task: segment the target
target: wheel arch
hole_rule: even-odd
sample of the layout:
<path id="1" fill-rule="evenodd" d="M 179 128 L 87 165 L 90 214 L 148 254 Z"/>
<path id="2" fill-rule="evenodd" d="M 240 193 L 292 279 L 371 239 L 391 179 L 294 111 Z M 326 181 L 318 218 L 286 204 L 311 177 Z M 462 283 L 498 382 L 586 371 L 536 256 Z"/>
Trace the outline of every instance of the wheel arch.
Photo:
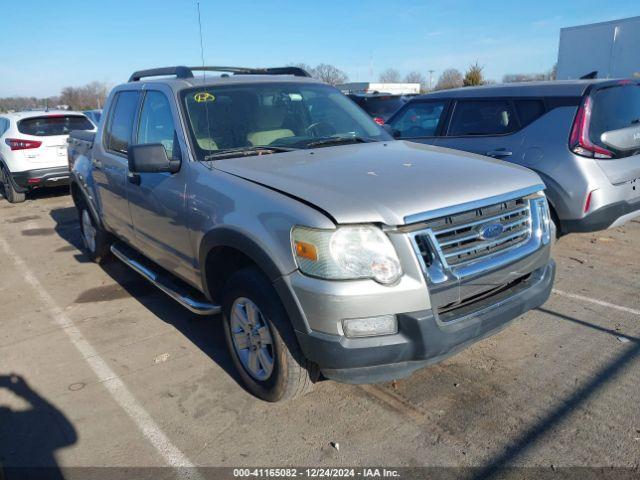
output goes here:
<path id="1" fill-rule="evenodd" d="M 93 200 L 93 197 L 87 192 L 85 187 L 78 182 L 76 178 L 72 175 L 70 183 L 70 191 L 74 204 L 78 209 L 82 204 L 87 205 L 91 214 L 100 227 L 106 230 L 105 226 Z"/>
<path id="2" fill-rule="evenodd" d="M 240 231 L 224 227 L 219 227 L 205 234 L 200 244 L 199 257 L 203 285 L 205 292 L 215 298 L 217 283 L 212 281 L 215 267 L 224 266 L 223 270 L 227 269 L 235 264 L 240 267 L 252 264 L 262 270 L 272 283 L 287 272 L 281 272 L 269 254 L 254 240 Z"/>
<path id="3" fill-rule="evenodd" d="M 225 227 L 219 227 L 206 234 L 201 242 L 199 254 L 203 290 L 212 302 L 217 300 L 226 280 L 232 273 L 240 268 L 251 265 L 255 266 L 262 271 L 273 285 L 284 307 L 295 330 L 304 332 L 310 330 L 302 310 L 289 282 L 287 274 L 291 273 L 280 269 L 265 249 L 243 232 Z"/>

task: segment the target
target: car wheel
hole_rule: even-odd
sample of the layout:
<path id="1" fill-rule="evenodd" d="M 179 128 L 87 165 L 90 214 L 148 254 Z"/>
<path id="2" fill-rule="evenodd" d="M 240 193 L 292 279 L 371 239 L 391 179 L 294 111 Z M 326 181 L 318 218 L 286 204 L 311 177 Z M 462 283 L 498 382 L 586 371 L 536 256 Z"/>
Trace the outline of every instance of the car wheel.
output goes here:
<path id="1" fill-rule="evenodd" d="M 255 267 L 249 267 L 234 273 L 225 285 L 223 293 L 223 318 L 226 342 L 236 368 L 247 390 L 259 398 L 267 401 L 274 402 L 291 399 L 310 391 L 317 376 L 316 369 L 308 363 L 302 354 L 289 319 L 275 290 L 266 276 Z"/>
<path id="2" fill-rule="evenodd" d="M 109 257 L 110 251 L 110 243 L 109 235 L 97 224 L 88 208 L 84 204 L 79 207 L 79 213 L 82 239 L 85 250 L 90 259 L 97 263 L 101 263 Z"/>
<path id="3" fill-rule="evenodd" d="M 18 192 L 14 187 L 13 183 L 10 179 L 9 174 L 4 167 L 0 167 L 0 180 L 2 184 L 3 193 L 7 200 L 11 203 L 20 203 L 25 201 L 26 197 L 26 192 Z"/>

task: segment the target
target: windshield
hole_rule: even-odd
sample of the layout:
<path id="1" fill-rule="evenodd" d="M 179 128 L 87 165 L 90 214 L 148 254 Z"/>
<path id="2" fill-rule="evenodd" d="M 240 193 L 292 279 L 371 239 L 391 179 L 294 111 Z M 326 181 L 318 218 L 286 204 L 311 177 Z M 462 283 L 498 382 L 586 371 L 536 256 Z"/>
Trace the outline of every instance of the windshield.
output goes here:
<path id="1" fill-rule="evenodd" d="M 273 83 L 215 86 L 187 90 L 181 94 L 188 121 L 189 132 L 199 160 L 206 160 L 213 155 L 234 149 L 240 150 L 258 147 L 268 147 L 284 149 L 306 148 L 335 145 L 329 141 L 325 143 L 318 141 L 332 139 L 362 141 L 391 140 L 390 136 L 374 122 L 358 107 L 340 92 L 332 87 L 320 84 Z"/>

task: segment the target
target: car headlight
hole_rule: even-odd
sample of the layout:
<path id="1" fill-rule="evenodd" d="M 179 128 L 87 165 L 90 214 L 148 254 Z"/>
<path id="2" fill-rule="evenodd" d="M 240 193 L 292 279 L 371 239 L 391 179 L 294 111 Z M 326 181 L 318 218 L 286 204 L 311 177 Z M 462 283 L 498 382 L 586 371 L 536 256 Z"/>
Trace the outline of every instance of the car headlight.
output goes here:
<path id="1" fill-rule="evenodd" d="M 537 213 L 539 220 L 539 229 L 535 234 L 540 237 L 542 242 L 544 245 L 548 244 L 551 239 L 551 219 L 548 201 L 543 190 L 531 196 L 532 203 L 533 203 L 532 207 L 537 209 Z"/>
<path id="2" fill-rule="evenodd" d="M 339 227 L 335 230 L 322 230 L 305 227 L 294 227 L 292 234 L 293 249 L 297 264 L 301 271 L 306 274 L 326 279 L 340 280 L 370 278 L 382 284 L 389 284 L 395 282 L 403 273 L 395 250 L 388 237 L 381 229 L 371 225 Z"/>

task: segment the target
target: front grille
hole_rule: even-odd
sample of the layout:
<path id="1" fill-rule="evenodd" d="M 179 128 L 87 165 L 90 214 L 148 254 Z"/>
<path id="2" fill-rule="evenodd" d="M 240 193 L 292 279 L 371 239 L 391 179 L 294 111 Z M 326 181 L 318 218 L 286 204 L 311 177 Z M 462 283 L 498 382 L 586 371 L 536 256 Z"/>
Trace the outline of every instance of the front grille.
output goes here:
<path id="1" fill-rule="evenodd" d="M 526 242 L 531 236 L 531 219 L 529 203 L 525 198 L 518 198 L 480 208 L 438 218 L 425 222 L 422 231 L 415 235 L 415 240 L 427 267 L 434 261 L 433 254 L 428 247 L 430 237 L 440 258 L 447 267 L 456 267 L 465 265 Z M 485 229 L 492 230 L 488 233 Z"/>

